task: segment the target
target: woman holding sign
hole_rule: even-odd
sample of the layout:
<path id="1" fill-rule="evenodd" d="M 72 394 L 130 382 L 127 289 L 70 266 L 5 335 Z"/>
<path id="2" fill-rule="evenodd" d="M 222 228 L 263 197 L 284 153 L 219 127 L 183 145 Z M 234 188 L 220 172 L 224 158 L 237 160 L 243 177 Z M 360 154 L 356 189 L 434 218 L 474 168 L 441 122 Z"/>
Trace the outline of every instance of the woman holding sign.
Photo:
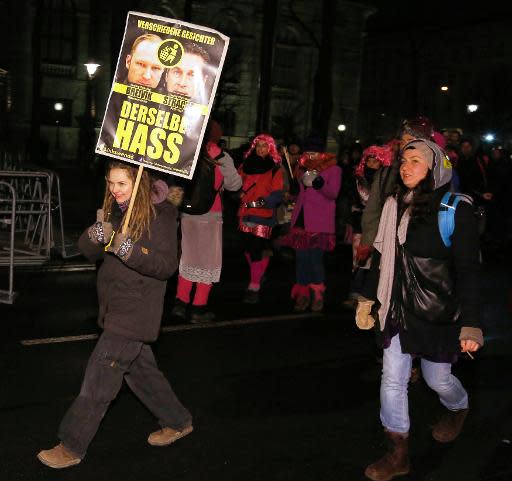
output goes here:
<path id="1" fill-rule="evenodd" d="M 79 395 L 64 416 L 58 431 L 60 443 L 52 449 L 39 452 L 38 459 L 51 468 L 64 468 L 81 463 L 109 405 L 116 397 L 124 380 L 139 399 L 158 419 L 161 429 L 151 434 L 147 441 L 154 446 L 168 445 L 193 431 L 192 419 L 188 410 L 180 403 L 167 380 L 158 368 L 149 343 L 155 341 L 159 332 L 167 279 L 175 272 L 177 265 L 177 212 L 174 206 L 165 200 L 167 193 L 154 188 L 147 171 L 142 172 L 137 190 L 134 185 L 138 168 L 119 162 L 111 162 L 107 170 L 107 186 L 102 209 L 98 211 L 97 221 L 82 234 L 78 244 L 84 255 L 92 260 L 104 258 L 97 277 L 99 308 L 98 323 L 104 329 L 89 360 Z M 120 229 L 132 195 L 136 195 L 129 229 Z"/>

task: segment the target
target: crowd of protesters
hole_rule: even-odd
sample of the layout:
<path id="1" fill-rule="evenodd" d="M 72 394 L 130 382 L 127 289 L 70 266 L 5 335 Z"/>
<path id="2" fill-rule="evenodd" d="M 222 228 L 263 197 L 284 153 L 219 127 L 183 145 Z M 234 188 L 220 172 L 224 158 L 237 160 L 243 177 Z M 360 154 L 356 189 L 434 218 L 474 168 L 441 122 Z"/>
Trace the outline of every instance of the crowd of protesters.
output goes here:
<path id="1" fill-rule="evenodd" d="M 50 467 L 64 468 L 81 462 L 106 410 L 119 391 L 123 378 L 159 421 L 161 429 L 151 434 L 147 442 L 157 446 L 167 445 L 192 432 L 192 420 L 157 367 L 149 345 L 157 336 L 167 279 L 178 269 L 178 282 L 171 316 L 181 321 L 204 323 L 215 321 L 215 314 L 207 309 L 210 290 L 220 279 L 222 264 L 223 202 L 235 202 L 239 241 L 242 246 L 241 265 L 247 263 L 247 284 L 241 287 L 241 299 L 248 304 L 257 304 L 273 250 L 288 249 L 295 261 L 295 281 L 290 293 L 290 310 L 322 312 L 326 288 L 324 255 L 343 244 L 352 249 L 352 278 L 348 299 L 339 294 L 339 305 L 353 309 L 358 328 L 376 330 L 382 348 L 381 421 L 391 447 L 384 456 L 366 468 L 365 475 L 372 480 L 387 480 L 409 472 L 408 442 L 409 428 L 407 385 L 414 371 L 413 358 L 420 360 L 424 380 L 436 392 L 447 413 L 433 428 L 432 435 L 439 442 L 452 442 L 460 432 L 469 409 L 468 395 L 450 368 L 460 355 L 477 351 L 484 343 L 479 321 L 478 268 L 485 256 L 502 256 L 509 242 L 511 218 L 506 195 L 512 168 L 510 154 L 498 144 L 485 151 L 470 138 L 460 137 L 457 142 L 436 131 L 428 118 L 419 116 L 403 120 L 394 137 L 385 143 L 363 146 L 355 143 L 344 155 L 329 154 L 320 139 L 312 135 L 300 141 L 279 142 L 268 133 L 259 133 L 237 152 L 224 149 L 220 125 L 212 120 L 207 128 L 193 180 L 182 182 L 145 173 L 129 232 L 121 228 L 134 185 L 135 169 L 119 162 L 109 164 L 104 204 L 95 223 L 83 233 L 80 246 L 87 256 L 105 258 L 98 273 L 99 321 L 104 331 L 88 364 L 80 394 L 65 415 L 59 430 L 60 445 L 39 454 L 39 459 Z M 141 302 L 152 295 L 151 308 L 140 310 Z"/>

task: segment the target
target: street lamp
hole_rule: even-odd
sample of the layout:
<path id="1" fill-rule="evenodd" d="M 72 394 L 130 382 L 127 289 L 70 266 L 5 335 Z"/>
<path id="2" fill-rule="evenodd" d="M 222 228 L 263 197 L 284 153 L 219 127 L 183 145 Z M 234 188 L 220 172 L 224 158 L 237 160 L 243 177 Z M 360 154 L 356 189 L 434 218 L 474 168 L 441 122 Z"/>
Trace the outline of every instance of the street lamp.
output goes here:
<path id="1" fill-rule="evenodd" d="M 86 97 L 85 110 L 79 121 L 80 123 L 78 154 L 79 161 L 84 165 L 88 163 L 93 153 L 93 147 L 95 139 L 96 102 L 94 88 L 95 76 L 100 65 L 94 61 L 90 61 L 84 64 L 87 71 L 86 88 Z"/>
<path id="2" fill-rule="evenodd" d="M 467 107 L 467 111 L 468 113 L 472 113 L 476 112 L 479 108 L 479 105 L 473 104 L 468 104 Z"/>
<path id="3" fill-rule="evenodd" d="M 94 76 L 97 70 L 100 66 L 100 64 L 95 63 L 91 61 L 92 62 L 86 63 L 84 65 L 87 70 L 89 78 L 92 79 Z"/>
<path id="4" fill-rule="evenodd" d="M 95 98 L 93 90 L 93 82 L 97 71 L 100 66 L 100 64 L 91 61 L 84 64 L 86 68 L 88 75 L 86 90 L 86 108 L 88 112 L 87 114 L 92 118 L 92 121 L 94 121 L 96 116 L 96 105 Z"/>
<path id="5" fill-rule="evenodd" d="M 450 88 L 446 85 L 442 85 L 440 88 L 441 91 L 443 92 L 447 92 L 449 89 Z"/>
<path id="6" fill-rule="evenodd" d="M 338 158 L 341 158 L 342 155 L 344 150 L 345 142 L 345 135 L 347 128 L 348 127 L 344 124 L 339 124 L 337 127 L 338 135 L 337 133 L 338 147 Z"/>
<path id="7" fill-rule="evenodd" d="M 64 107 L 63 103 L 61 102 L 55 102 L 53 107 L 56 114 L 55 116 L 56 120 L 55 119 L 56 126 L 55 151 L 57 160 L 61 159 L 60 158 L 60 128 L 61 112 L 63 111 Z"/>

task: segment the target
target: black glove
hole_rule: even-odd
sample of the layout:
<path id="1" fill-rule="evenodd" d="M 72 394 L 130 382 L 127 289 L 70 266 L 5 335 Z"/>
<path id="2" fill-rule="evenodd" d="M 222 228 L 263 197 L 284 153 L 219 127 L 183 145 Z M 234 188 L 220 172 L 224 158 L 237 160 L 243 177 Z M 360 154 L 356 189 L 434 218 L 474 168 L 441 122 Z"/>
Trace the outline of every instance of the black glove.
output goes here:
<path id="1" fill-rule="evenodd" d="M 111 252 L 120 258 L 124 262 L 128 260 L 132 253 L 133 249 L 133 241 L 129 235 L 130 234 L 124 234 L 121 232 L 117 232 L 114 236 L 112 241 L 105 251 Z"/>
<path id="2" fill-rule="evenodd" d="M 312 187 L 316 190 L 318 190 L 322 188 L 325 182 L 323 178 L 321 176 L 317 176 L 312 182 Z"/>
<path id="3" fill-rule="evenodd" d="M 104 222 L 104 213 L 102 209 L 98 209 L 97 212 L 97 219 L 96 223 L 89 227 L 88 232 L 88 236 L 91 241 L 96 244 L 107 244 L 110 240 L 113 232 L 113 228 L 111 222 Z"/>

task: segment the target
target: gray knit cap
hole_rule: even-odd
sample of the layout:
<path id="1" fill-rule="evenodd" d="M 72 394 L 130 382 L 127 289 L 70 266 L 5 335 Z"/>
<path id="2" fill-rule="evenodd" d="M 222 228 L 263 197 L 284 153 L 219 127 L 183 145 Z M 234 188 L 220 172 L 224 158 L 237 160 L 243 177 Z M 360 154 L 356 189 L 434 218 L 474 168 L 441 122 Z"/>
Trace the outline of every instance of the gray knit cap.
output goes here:
<path id="1" fill-rule="evenodd" d="M 422 152 L 432 172 L 434 180 L 434 190 L 435 190 L 448 183 L 451 181 L 453 171 L 451 163 L 447 155 L 435 142 L 424 139 L 417 139 L 409 142 L 402 149 L 401 154 L 408 149 L 416 149 Z"/>

